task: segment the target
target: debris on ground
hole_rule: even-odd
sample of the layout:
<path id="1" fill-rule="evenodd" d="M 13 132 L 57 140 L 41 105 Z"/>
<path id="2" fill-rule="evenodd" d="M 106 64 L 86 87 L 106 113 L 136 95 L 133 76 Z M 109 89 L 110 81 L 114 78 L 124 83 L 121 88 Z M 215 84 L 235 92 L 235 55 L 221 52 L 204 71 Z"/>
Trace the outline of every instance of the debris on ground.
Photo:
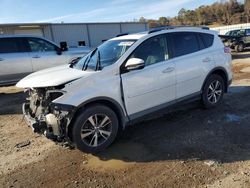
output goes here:
<path id="1" fill-rule="evenodd" d="M 204 164 L 208 165 L 209 167 L 218 166 L 222 163 L 216 160 L 207 160 L 209 161 L 205 161 Z"/>
<path id="2" fill-rule="evenodd" d="M 16 148 L 22 148 L 30 145 L 31 143 L 28 139 L 27 141 L 21 142 L 15 145 Z"/>

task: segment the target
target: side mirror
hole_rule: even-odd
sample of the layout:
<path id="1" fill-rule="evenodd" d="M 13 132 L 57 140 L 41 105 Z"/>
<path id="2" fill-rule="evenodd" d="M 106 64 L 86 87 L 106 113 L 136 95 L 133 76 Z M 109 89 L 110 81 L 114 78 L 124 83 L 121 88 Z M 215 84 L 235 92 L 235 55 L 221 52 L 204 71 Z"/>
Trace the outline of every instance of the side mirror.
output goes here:
<path id="1" fill-rule="evenodd" d="M 68 47 L 67 42 L 60 42 L 60 45 L 61 51 L 67 51 L 68 49 Z"/>
<path id="2" fill-rule="evenodd" d="M 62 55 L 62 50 L 60 48 L 56 48 L 56 51 L 58 55 Z"/>
<path id="3" fill-rule="evenodd" d="M 126 70 L 130 71 L 133 70 L 143 69 L 145 67 L 145 63 L 144 60 L 137 58 L 132 58 L 128 60 L 125 65 Z"/>

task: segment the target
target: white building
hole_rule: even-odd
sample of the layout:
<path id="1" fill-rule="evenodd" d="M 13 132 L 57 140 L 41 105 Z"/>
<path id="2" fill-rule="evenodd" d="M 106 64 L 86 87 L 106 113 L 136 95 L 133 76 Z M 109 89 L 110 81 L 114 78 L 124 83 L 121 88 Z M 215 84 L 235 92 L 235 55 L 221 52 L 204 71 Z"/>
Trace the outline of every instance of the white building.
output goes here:
<path id="1" fill-rule="evenodd" d="M 42 36 L 59 44 L 62 42 L 66 42 L 70 47 L 82 46 L 86 46 L 95 47 L 102 43 L 102 42 L 115 36 L 119 34 L 124 33 L 131 32 L 129 33 L 139 32 L 143 31 L 148 30 L 148 23 L 126 22 L 122 22 L 120 23 L 64 23 L 58 24 L 44 23 L 22 24 L 0 24 L 0 34 L 22 34 L 35 35 Z"/>
<path id="2" fill-rule="evenodd" d="M 223 35 L 227 32 L 233 30 L 241 29 L 245 29 L 250 28 L 250 23 L 246 23 L 244 24 L 239 24 L 233 25 L 223 26 L 211 28 L 209 29 L 217 31 L 219 31 L 217 32 L 221 35 Z"/>

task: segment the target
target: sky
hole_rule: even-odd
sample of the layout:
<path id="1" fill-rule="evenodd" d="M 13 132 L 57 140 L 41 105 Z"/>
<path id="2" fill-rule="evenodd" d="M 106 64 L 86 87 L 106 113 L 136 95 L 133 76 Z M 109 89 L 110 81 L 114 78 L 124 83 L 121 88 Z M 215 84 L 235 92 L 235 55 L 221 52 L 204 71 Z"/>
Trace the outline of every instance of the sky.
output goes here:
<path id="1" fill-rule="evenodd" d="M 43 22 L 50 23 L 58 23 L 65 22 L 63 23 L 82 22 L 118 22 L 133 21 L 133 19 L 138 19 L 143 16 L 148 19 L 156 19 L 162 16 L 169 17 L 176 16 L 178 12 L 181 8 L 190 9 L 194 9 L 202 5 L 207 5 L 217 1 L 215 0 L 0 0 L 0 23 L 39 23 Z"/>

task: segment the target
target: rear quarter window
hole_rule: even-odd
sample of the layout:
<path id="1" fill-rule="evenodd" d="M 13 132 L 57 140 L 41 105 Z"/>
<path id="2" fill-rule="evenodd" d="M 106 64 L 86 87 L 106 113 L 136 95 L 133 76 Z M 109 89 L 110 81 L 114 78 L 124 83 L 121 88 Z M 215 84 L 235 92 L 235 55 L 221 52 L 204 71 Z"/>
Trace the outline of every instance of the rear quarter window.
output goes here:
<path id="1" fill-rule="evenodd" d="M 201 39 L 201 40 L 203 43 L 205 48 L 208 48 L 212 46 L 214 41 L 214 35 L 205 33 L 199 33 L 199 35 Z"/>

